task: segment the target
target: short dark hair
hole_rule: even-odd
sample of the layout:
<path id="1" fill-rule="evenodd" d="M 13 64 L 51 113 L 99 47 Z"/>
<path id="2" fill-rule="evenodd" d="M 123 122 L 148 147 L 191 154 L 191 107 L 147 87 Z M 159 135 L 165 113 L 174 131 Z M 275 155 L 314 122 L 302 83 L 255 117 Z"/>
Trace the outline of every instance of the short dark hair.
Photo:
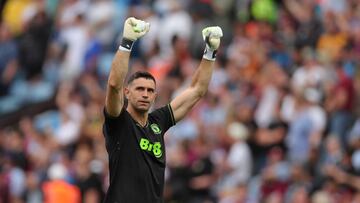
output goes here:
<path id="1" fill-rule="evenodd" d="M 156 86 L 156 81 L 153 75 L 146 71 L 138 71 L 136 72 L 131 75 L 130 76 L 128 79 L 127 84 L 129 84 L 136 79 L 141 78 L 150 79 L 148 80 L 153 80 Z"/>

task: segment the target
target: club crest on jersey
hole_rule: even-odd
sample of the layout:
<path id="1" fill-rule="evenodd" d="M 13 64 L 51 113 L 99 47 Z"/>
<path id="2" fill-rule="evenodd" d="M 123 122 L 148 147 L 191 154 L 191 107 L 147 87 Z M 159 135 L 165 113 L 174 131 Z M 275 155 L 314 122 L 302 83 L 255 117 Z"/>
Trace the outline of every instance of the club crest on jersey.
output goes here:
<path id="1" fill-rule="evenodd" d="M 150 127 L 152 131 L 156 134 L 161 134 L 161 130 L 158 125 L 154 123 L 155 124 L 151 124 Z"/>

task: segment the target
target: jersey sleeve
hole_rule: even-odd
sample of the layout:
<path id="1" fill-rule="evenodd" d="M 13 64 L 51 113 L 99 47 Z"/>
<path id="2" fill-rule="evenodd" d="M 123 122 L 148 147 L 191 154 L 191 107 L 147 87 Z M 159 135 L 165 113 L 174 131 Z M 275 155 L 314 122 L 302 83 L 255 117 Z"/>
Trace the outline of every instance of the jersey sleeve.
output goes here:
<path id="1" fill-rule="evenodd" d="M 168 129 L 176 124 L 171 106 L 169 104 L 166 105 L 158 109 L 151 113 L 154 118 L 158 123 L 158 124 L 162 126 L 162 130 L 163 129 L 165 133 Z"/>
<path id="2" fill-rule="evenodd" d="M 120 123 L 124 123 L 125 119 L 125 111 L 127 111 L 123 108 L 120 113 L 119 116 L 115 117 L 108 114 L 105 107 L 104 106 L 103 112 L 105 120 L 104 121 L 104 135 L 107 136 L 111 137 L 114 134 L 119 131 L 119 127 L 121 127 L 122 126 L 118 124 Z"/>

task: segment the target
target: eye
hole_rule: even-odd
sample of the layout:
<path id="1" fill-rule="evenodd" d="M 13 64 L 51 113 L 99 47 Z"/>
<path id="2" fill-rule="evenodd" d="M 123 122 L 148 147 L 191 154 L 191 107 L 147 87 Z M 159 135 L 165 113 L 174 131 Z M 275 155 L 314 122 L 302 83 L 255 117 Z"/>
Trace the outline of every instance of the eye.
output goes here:
<path id="1" fill-rule="evenodd" d="M 149 87 L 148 92 L 153 93 L 155 92 L 155 90 L 151 88 L 150 89 Z"/>
<path id="2" fill-rule="evenodd" d="M 136 90 L 140 91 L 144 91 L 146 89 L 143 87 L 136 87 Z"/>

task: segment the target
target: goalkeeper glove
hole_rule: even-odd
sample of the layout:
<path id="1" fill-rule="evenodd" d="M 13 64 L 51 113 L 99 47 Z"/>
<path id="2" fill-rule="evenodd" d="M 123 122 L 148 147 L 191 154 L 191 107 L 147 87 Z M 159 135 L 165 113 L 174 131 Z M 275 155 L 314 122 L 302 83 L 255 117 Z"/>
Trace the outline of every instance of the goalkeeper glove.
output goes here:
<path id="1" fill-rule="evenodd" d="M 206 46 L 203 57 L 204 58 L 211 61 L 215 61 L 216 57 L 217 50 L 219 47 L 220 43 L 220 39 L 223 35 L 222 29 L 218 26 L 214 26 L 212 27 L 208 27 L 202 30 L 202 32 L 203 38 L 206 44 Z"/>
<path id="2" fill-rule="evenodd" d="M 120 50 L 127 51 L 131 51 L 134 40 L 135 41 L 139 38 L 143 36 L 148 32 L 150 28 L 150 24 L 144 21 L 137 19 L 133 17 L 129 17 L 125 22 L 124 25 L 123 36 L 121 44 L 119 47 Z"/>

